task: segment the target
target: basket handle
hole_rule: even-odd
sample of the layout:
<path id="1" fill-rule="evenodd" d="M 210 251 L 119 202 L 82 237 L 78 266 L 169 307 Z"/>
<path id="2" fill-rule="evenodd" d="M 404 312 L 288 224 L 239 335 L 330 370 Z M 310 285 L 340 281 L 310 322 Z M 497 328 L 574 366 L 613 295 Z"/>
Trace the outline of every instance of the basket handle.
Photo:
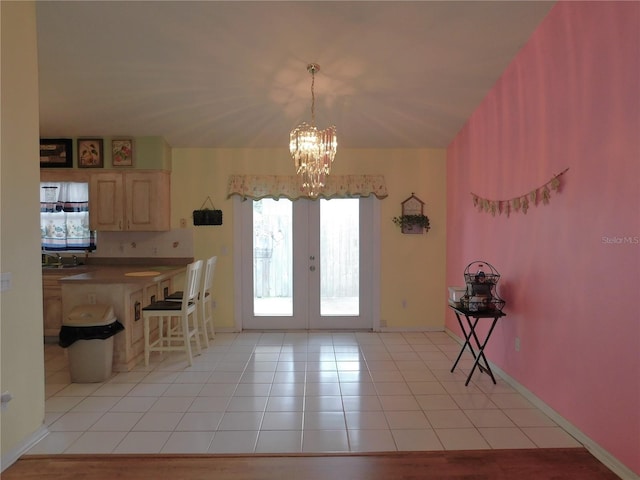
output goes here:
<path id="1" fill-rule="evenodd" d="M 479 261 L 470 262 L 472 263 L 468 264 L 465 270 L 465 273 L 469 273 L 471 268 L 474 266 L 484 266 L 488 268 L 490 273 L 494 274 L 498 274 L 497 270 L 489 263 L 485 261 L 477 260 Z"/>

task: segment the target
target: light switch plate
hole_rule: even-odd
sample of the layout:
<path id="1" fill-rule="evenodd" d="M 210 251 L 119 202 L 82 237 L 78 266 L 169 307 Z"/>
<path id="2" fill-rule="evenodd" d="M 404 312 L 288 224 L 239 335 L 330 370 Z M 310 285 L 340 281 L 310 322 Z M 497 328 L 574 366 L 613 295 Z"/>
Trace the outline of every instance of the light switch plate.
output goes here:
<path id="1" fill-rule="evenodd" d="M 10 290 L 12 286 L 12 273 L 10 272 L 0 273 L 1 277 L 0 278 L 0 291 L 3 292 Z"/>

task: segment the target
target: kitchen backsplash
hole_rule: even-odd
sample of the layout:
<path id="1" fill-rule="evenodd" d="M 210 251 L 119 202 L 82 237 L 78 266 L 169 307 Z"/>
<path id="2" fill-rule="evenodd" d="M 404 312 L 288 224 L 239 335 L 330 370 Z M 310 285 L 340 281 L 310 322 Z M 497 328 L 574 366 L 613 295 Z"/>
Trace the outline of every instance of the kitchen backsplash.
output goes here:
<path id="1" fill-rule="evenodd" d="M 89 258 L 131 258 L 142 257 L 173 258 L 180 257 L 185 258 L 194 257 L 194 250 L 193 229 L 182 228 L 164 232 L 97 232 L 97 249 L 89 255 Z"/>

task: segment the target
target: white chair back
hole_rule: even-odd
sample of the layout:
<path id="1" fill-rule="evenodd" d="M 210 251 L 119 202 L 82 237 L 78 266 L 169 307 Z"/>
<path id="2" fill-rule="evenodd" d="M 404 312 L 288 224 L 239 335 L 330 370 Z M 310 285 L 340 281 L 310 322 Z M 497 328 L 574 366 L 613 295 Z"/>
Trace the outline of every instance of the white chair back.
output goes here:
<path id="1" fill-rule="evenodd" d="M 206 263 L 203 289 L 203 293 L 211 293 L 213 279 L 217 262 L 217 256 L 213 256 L 208 259 Z"/>
<path id="2" fill-rule="evenodd" d="M 200 281 L 202 270 L 202 260 L 197 260 L 187 266 L 186 276 L 185 280 L 186 282 L 182 300 L 182 308 L 187 309 L 190 304 L 193 305 L 197 302 L 199 293 Z"/>
<path id="3" fill-rule="evenodd" d="M 212 286 L 215 269 L 217 262 L 217 256 L 213 256 L 207 259 L 204 276 L 202 291 L 200 297 L 200 311 L 199 318 L 201 327 L 200 329 L 200 333 L 203 337 L 204 346 L 209 346 L 209 336 L 212 340 L 215 336 L 215 332 L 213 324 L 213 315 L 214 303 L 212 291 Z"/>

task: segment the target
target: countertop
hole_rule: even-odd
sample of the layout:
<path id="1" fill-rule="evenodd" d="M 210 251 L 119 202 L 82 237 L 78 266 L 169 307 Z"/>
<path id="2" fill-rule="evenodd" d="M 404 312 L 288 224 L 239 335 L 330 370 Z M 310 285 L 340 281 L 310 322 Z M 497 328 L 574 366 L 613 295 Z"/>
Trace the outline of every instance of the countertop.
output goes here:
<path id="1" fill-rule="evenodd" d="M 85 265 L 67 269 L 43 269 L 43 276 L 48 275 L 64 275 L 59 281 L 65 284 L 146 284 L 161 281 L 185 270 L 187 265 L 118 265 L 114 266 L 96 265 Z"/>

